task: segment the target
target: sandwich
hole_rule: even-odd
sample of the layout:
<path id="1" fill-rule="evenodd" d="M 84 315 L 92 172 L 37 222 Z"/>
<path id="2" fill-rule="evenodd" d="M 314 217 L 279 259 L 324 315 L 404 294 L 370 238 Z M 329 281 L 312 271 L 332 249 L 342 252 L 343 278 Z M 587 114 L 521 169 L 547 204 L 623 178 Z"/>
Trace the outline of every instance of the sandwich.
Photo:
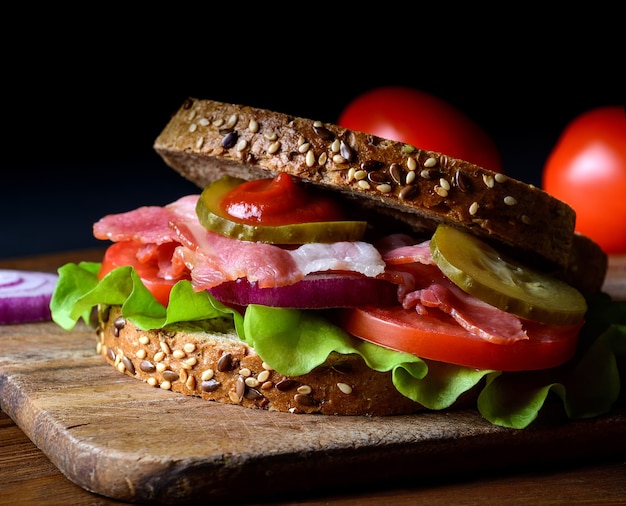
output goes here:
<path id="1" fill-rule="evenodd" d="M 569 206 L 531 185 L 448 156 L 331 124 L 258 108 L 201 99 L 188 99 L 171 117 L 153 145 L 166 164 L 198 186 L 197 194 L 185 195 L 165 206 L 146 206 L 106 216 L 94 224 L 93 234 L 109 244 L 102 261 L 62 265 L 50 306 L 54 322 L 70 331 L 80 319 L 97 327 L 96 351 L 115 368 L 152 386 L 208 400 L 259 409 L 326 415 L 384 416 L 470 407 L 494 424 L 522 429 L 535 421 L 545 403 L 560 399 L 567 418 L 584 418 L 608 412 L 619 396 L 619 374 L 614 365 L 626 329 L 607 323 L 616 321 L 615 301 L 602 292 L 608 257 L 592 240 L 574 232 L 575 213 Z"/>

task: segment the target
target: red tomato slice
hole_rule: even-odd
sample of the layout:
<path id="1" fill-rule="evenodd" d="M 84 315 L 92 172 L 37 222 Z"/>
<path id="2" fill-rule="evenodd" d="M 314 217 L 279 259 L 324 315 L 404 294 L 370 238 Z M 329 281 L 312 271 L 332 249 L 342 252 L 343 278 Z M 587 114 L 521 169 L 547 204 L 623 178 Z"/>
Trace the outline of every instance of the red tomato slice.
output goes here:
<path id="1" fill-rule="evenodd" d="M 146 251 L 145 244 L 133 241 L 125 241 L 112 244 L 105 253 L 98 276 L 101 280 L 105 275 L 116 268 L 124 266 L 130 266 L 134 267 L 143 283 L 159 302 L 164 305 L 168 304 L 171 289 L 180 279 L 191 279 L 187 270 L 166 278 L 159 274 L 161 264 L 170 262 L 177 243 L 168 243 L 156 246 Z M 143 254 L 138 258 L 140 250 Z"/>
<path id="2" fill-rule="evenodd" d="M 428 359 L 481 369 L 491 369 L 501 371 L 516 371 L 546 369 L 558 366 L 568 361 L 574 355 L 581 325 L 555 326 L 544 325 L 532 322 L 525 324 L 529 339 L 508 344 L 496 344 L 472 335 L 460 326 L 449 316 L 439 311 L 430 311 L 428 315 L 424 316 L 398 306 L 386 308 L 361 308 L 341 310 L 339 323 L 346 331 L 355 336 L 382 346 Z"/>

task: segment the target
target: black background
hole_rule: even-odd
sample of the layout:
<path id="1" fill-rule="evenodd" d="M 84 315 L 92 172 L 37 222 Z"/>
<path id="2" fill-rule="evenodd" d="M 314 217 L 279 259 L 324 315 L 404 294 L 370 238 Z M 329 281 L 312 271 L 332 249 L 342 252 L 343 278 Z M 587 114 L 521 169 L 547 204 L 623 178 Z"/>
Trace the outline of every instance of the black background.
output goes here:
<path id="1" fill-rule="evenodd" d="M 91 224 L 105 214 L 124 211 L 141 205 L 164 204 L 198 189 L 167 167 L 153 151 L 152 144 L 174 110 L 189 96 L 241 103 L 335 123 L 343 107 L 359 93 L 376 86 L 392 84 L 409 85 L 440 96 L 466 113 L 492 136 L 501 150 L 505 173 L 539 186 L 544 161 L 567 122 L 591 107 L 624 102 L 623 65 L 615 65 L 618 51 L 610 25 L 612 13 L 603 13 L 600 27 L 590 14 L 558 35 L 553 28 L 565 22 L 534 15 L 516 19 L 514 26 L 502 21 L 462 22 L 455 27 L 446 15 L 433 16 L 414 8 L 380 7 L 361 20 L 332 6 L 303 7 L 301 12 L 276 17 L 273 7 L 265 3 L 252 13 L 235 3 L 210 12 L 165 10 L 134 14 L 122 11 L 62 12 L 53 7 L 31 19 L 25 11 L 5 16 L 6 25 L 16 24 L 14 33 L 3 35 L 3 117 L 0 196 L 0 257 L 11 257 L 103 245 L 91 237 Z"/>

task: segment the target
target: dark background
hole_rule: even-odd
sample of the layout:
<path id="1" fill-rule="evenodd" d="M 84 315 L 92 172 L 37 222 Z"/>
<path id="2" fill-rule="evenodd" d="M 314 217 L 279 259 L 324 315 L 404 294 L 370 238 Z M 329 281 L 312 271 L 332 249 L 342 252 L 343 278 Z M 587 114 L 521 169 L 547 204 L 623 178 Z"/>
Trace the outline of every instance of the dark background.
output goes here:
<path id="1" fill-rule="evenodd" d="M 398 84 L 413 86 L 446 99 L 481 125 L 494 138 L 502 153 L 505 173 L 538 186 L 544 161 L 568 121 L 589 108 L 624 101 L 623 67 L 615 65 L 616 47 L 606 20 L 599 31 L 591 18 L 555 37 L 553 21 L 538 16 L 518 21 L 517 27 L 490 24 L 452 27 L 449 20 L 394 8 L 370 14 L 367 24 L 328 6 L 323 10 L 309 10 L 279 22 L 266 5 L 243 19 L 234 4 L 207 15 L 192 11 L 179 12 L 163 11 L 154 19 L 122 12 L 68 13 L 38 11 L 37 21 L 24 22 L 23 14 L 5 17 L 6 24 L 18 23 L 16 35 L 3 34 L 2 145 L 0 195 L 0 258 L 12 257 L 103 245 L 91 236 L 91 224 L 105 214 L 129 210 L 140 205 L 161 205 L 198 189 L 166 166 L 153 151 L 152 144 L 172 113 L 189 96 L 246 104 L 335 123 L 343 107 L 356 95 L 377 85 Z"/>

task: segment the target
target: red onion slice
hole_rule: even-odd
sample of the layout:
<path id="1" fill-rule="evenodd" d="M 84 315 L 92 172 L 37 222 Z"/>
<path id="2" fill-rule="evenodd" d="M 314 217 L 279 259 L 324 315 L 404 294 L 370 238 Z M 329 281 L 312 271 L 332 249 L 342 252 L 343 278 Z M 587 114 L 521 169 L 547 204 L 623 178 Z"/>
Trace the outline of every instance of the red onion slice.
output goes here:
<path id="1" fill-rule="evenodd" d="M 208 290 L 216 299 L 224 303 L 239 306 L 246 306 L 250 304 L 257 304 L 275 307 L 302 309 L 316 309 L 365 306 L 369 305 L 382 306 L 398 304 L 397 291 L 397 286 L 389 281 L 350 274 L 321 273 L 307 275 L 303 280 L 291 285 L 279 287 L 265 288 L 259 288 L 256 282 L 251 283 L 245 278 L 225 282 Z"/>
<path id="2" fill-rule="evenodd" d="M 52 319 L 49 304 L 58 278 L 57 274 L 29 271 L 7 270 L 0 270 L 0 324 L 25 323 Z"/>

